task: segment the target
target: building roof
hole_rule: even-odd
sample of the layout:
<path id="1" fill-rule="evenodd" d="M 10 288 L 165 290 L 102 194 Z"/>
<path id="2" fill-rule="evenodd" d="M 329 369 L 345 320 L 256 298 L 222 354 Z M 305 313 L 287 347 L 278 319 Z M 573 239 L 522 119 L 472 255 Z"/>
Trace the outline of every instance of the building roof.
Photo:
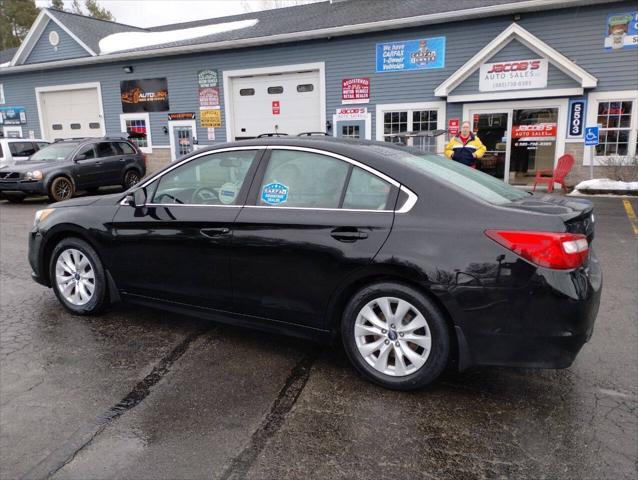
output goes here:
<path id="1" fill-rule="evenodd" d="M 146 31 L 145 29 L 115 22 L 97 19 L 68 12 L 65 12 L 49 8 L 48 11 L 51 15 L 62 23 L 78 37 L 83 42 L 96 53 L 99 52 L 99 41 L 103 38 L 114 33 Z"/>
<path id="2" fill-rule="evenodd" d="M 74 64 L 108 61 L 123 58 L 170 55 L 169 54 L 289 42 L 411 27 L 428 24 L 449 22 L 515 13 L 563 8 L 611 2 L 615 0 L 356 0 L 324 1 L 320 2 L 189 22 L 171 24 L 149 28 L 142 28 L 44 8 L 19 50 L 14 52 L 11 66 L 0 69 L 0 74 L 16 69 L 51 68 L 64 61 Z M 23 65 L 23 57 L 42 32 L 42 25 L 46 18 L 51 18 L 62 26 L 90 53 L 90 57 L 52 61 L 47 64 Z M 100 41 L 108 38 L 110 48 L 100 51 Z M 0 59 L 10 55 L 9 51 L 0 52 Z"/>

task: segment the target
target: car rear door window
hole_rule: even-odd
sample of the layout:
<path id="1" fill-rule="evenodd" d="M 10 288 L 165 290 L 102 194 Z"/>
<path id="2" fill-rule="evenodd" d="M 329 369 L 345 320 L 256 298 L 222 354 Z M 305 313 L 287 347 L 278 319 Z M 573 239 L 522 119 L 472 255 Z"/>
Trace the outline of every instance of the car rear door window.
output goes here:
<path id="1" fill-rule="evenodd" d="M 122 152 L 122 154 L 129 155 L 135 154 L 136 152 L 134 148 L 129 144 L 126 142 L 118 142 L 117 145 Z"/>
<path id="2" fill-rule="evenodd" d="M 9 148 L 13 156 L 27 157 L 33 155 L 37 150 L 33 142 L 9 142 Z"/>
<path id="3" fill-rule="evenodd" d="M 50 144 L 46 142 L 36 142 L 37 148 L 40 149 L 44 148 Z"/>
<path id="4" fill-rule="evenodd" d="M 321 154 L 292 150 L 272 150 L 270 159 L 264 175 L 259 193 L 259 205 L 278 207 L 339 208 L 343 190 L 350 168 L 349 164 L 341 160 Z"/>
<path id="5" fill-rule="evenodd" d="M 387 205 L 391 189 L 391 185 L 377 176 L 358 167 L 354 167 L 346 190 L 343 204 L 343 208 L 350 209 L 382 210 L 391 209 L 391 206 Z"/>
<path id="6" fill-rule="evenodd" d="M 161 177 L 154 193 L 152 203 L 157 204 L 231 205 L 237 205 L 239 194 L 243 187 L 248 173 L 256 156 L 257 150 L 240 150 L 209 154 L 190 161 L 168 172 Z"/>
<path id="7" fill-rule="evenodd" d="M 99 142 L 97 148 L 97 156 L 100 158 L 114 156 L 119 154 L 112 143 L 108 142 Z"/>

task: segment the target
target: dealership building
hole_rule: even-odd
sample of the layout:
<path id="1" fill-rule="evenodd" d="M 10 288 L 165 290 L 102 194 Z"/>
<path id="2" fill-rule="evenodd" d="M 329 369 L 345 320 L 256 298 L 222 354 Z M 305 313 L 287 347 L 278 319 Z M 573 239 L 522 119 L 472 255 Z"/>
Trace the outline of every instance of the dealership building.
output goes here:
<path id="1" fill-rule="evenodd" d="M 638 139 L 638 6 L 635 1 L 513 0 L 337 0 L 151 28 L 140 28 L 43 8 L 20 48 L 0 52 L 0 132 L 4 135 L 52 139 L 126 134 L 148 155 L 153 169 L 202 146 L 269 133 L 295 135 L 305 132 L 325 132 L 329 135 L 406 143 L 430 152 L 442 152 L 447 138 L 467 119 L 489 150 L 477 167 L 512 184 L 529 184 L 538 169 L 552 169 L 563 154 L 571 153 L 576 160 L 571 182 L 586 176 L 591 162 L 599 169 L 615 157 L 636 156 Z M 599 126 L 597 146 L 585 146 L 586 126 Z"/>

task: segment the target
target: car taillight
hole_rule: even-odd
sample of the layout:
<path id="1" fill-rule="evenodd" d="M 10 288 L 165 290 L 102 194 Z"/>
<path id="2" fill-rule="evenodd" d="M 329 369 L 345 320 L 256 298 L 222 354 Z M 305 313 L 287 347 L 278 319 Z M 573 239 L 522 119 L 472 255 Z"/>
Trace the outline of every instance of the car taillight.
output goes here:
<path id="1" fill-rule="evenodd" d="M 544 232 L 487 230 L 485 234 L 491 239 L 525 259 L 539 266 L 555 269 L 572 269 L 580 267 L 587 257 L 589 247 L 586 236 L 581 234 Z"/>

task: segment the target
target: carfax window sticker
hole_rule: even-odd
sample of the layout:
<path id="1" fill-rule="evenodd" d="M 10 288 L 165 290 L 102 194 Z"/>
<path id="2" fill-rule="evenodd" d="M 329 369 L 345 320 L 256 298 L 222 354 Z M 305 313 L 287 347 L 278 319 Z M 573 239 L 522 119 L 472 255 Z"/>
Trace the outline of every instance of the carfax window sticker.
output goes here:
<path id="1" fill-rule="evenodd" d="M 277 182 L 273 182 L 267 184 L 262 187 L 261 200 L 265 203 L 269 205 L 280 205 L 284 203 L 288 200 L 289 190 L 288 186 Z"/>

